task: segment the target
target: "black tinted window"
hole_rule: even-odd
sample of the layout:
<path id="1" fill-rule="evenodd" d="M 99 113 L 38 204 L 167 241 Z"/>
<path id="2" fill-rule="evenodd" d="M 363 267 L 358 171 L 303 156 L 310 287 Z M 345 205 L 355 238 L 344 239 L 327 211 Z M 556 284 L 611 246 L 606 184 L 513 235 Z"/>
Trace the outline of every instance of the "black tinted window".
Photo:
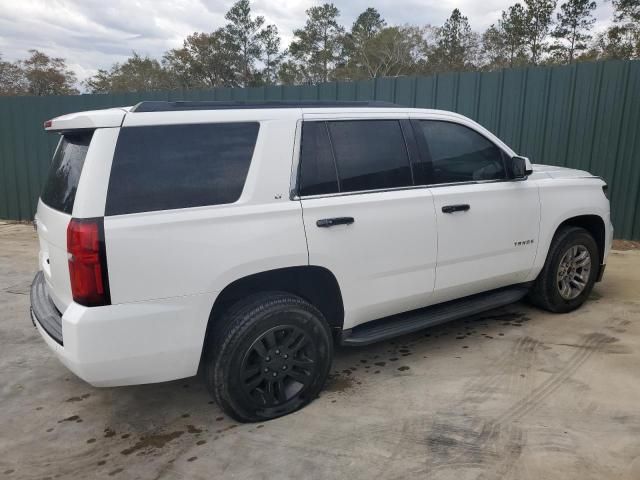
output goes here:
<path id="1" fill-rule="evenodd" d="M 483 180 L 502 179 L 506 178 L 502 152 L 497 146 L 480 134 L 464 126 L 454 123 L 438 121 L 421 121 L 420 123 L 427 143 L 432 162 L 433 183 L 446 183 Z"/>
<path id="2" fill-rule="evenodd" d="M 399 122 L 395 120 L 362 120 L 360 121 L 341 121 L 328 123 L 335 155 L 340 181 L 340 189 L 344 192 L 391 188 L 412 185 L 412 180 L 407 152 Z"/>
<path id="3" fill-rule="evenodd" d="M 64 134 L 53 158 L 41 198 L 44 203 L 57 210 L 71 214 L 80 177 L 93 132 L 94 131 L 71 134 Z"/>
<path id="4" fill-rule="evenodd" d="M 338 192 L 338 183 L 336 169 L 325 122 L 304 122 L 302 130 L 302 139 L 300 159 L 300 195 L 314 195 Z"/>
<path id="5" fill-rule="evenodd" d="M 259 123 L 229 123 L 225 124 L 198 124 L 123 128 L 119 135 L 110 176 L 106 211 L 106 215 L 113 215 L 146 211 L 164 210 L 235 202 L 242 192 L 256 141 L 259 127 Z"/>

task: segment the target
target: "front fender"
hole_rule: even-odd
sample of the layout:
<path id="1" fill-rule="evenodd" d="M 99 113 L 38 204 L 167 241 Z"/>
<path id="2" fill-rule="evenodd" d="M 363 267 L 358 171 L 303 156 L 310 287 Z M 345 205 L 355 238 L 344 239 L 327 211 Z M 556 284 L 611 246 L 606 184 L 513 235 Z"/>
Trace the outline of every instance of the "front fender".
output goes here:
<path id="1" fill-rule="evenodd" d="M 533 267 L 528 280 L 535 279 L 543 267 L 547 257 L 552 240 L 559 227 L 564 223 L 574 218 L 589 215 L 595 215 L 602 220 L 605 230 L 605 245 L 602 262 L 605 263 L 610 249 L 613 229 L 611 225 L 609 202 L 601 189 L 605 182 L 596 176 L 592 178 L 558 179 L 544 179 L 539 181 L 540 186 L 541 215 L 539 240 Z"/>

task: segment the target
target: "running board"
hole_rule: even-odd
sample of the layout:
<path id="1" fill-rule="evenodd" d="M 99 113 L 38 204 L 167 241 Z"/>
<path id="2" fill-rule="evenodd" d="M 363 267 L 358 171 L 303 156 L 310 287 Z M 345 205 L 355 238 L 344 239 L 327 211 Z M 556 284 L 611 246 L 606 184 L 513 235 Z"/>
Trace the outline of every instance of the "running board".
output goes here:
<path id="1" fill-rule="evenodd" d="M 365 323 L 348 330 L 342 331 L 341 344 L 351 346 L 361 346 L 402 335 L 415 332 L 428 327 L 465 317 L 516 302 L 525 296 L 529 289 L 529 284 L 521 284 L 519 285 L 490 291 L 408 312 Z"/>

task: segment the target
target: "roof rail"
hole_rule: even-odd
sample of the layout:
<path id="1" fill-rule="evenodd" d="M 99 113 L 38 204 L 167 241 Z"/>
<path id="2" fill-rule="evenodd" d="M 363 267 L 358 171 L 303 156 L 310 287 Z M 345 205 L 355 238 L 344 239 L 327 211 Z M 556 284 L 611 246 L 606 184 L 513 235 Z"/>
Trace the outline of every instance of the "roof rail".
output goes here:
<path id="1" fill-rule="evenodd" d="M 351 101 L 299 100 L 276 100 L 272 101 L 156 101 L 143 101 L 134 106 L 130 111 L 138 113 L 145 112 L 204 110 L 247 109 L 309 108 L 364 107 L 393 108 L 397 108 L 402 106 L 390 102 L 380 101 Z"/>

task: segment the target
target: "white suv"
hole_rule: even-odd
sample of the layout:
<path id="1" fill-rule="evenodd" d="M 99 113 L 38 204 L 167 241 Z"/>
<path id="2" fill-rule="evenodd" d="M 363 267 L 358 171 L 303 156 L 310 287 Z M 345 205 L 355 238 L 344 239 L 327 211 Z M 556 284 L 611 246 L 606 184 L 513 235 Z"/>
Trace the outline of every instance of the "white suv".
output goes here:
<path id="1" fill-rule="evenodd" d="M 527 295 L 535 304 L 553 312 L 567 312 L 581 305 L 602 275 L 613 235 L 605 181 L 586 172 L 531 164 L 476 122 L 455 113 L 362 102 L 271 103 L 143 102 L 134 107 L 83 112 L 46 121 L 45 128 L 62 135 L 37 210 L 36 223 L 40 241 L 39 271 L 31 289 L 32 319 L 47 343 L 69 369 L 96 387 L 165 381 L 195 375 L 201 365 L 210 391 L 226 413 L 242 421 L 259 421 L 298 410 L 318 395 L 329 373 L 334 344 L 363 345 L 513 302 Z"/>

